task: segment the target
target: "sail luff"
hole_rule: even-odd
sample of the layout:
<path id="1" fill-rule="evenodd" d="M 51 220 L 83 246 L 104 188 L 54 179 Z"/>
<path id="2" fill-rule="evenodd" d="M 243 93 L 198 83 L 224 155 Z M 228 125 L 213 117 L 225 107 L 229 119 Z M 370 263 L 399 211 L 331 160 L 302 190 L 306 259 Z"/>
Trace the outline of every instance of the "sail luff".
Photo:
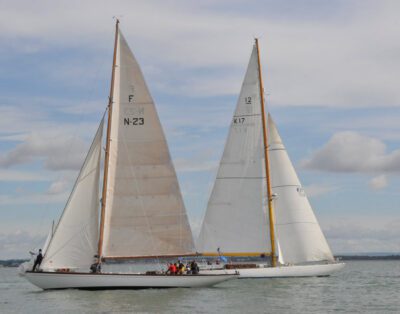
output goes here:
<path id="1" fill-rule="evenodd" d="M 270 237 L 271 247 L 271 256 L 272 266 L 275 267 L 276 265 L 275 241 L 274 218 L 274 213 L 272 201 L 272 192 L 270 176 L 270 170 L 268 148 L 268 140 L 265 117 L 264 91 L 263 84 L 261 66 L 258 40 L 256 37 L 255 42 L 257 49 L 258 72 L 259 76 L 260 100 L 261 105 L 262 125 L 264 149 L 264 156 L 266 177 L 267 189 L 268 206 L 269 218 Z"/>
<path id="2" fill-rule="evenodd" d="M 107 126 L 106 147 L 105 153 L 104 172 L 103 183 L 102 196 L 101 211 L 100 226 L 100 230 L 98 248 L 98 254 L 99 260 L 101 260 L 103 243 L 104 227 L 107 192 L 108 167 L 109 163 L 110 138 L 112 115 L 112 108 L 114 92 L 115 71 L 117 50 L 118 40 L 119 25 L 119 21 L 117 18 L 116 23 L 115 38 L 114 47 L 113 60 L 111 80 L 110 89 L 108 109 L 108 122 Z"/>

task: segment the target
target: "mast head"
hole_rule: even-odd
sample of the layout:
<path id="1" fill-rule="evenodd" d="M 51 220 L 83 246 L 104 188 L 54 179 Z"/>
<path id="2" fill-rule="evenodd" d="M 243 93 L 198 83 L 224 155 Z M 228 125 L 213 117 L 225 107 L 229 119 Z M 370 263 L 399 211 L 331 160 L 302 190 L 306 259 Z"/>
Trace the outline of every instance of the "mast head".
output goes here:
<path id="1" fill-rule="evenodd" d="M 255 37 L 254 39 L 255 43 L 254 43 L 257 49 L 257 52 L 259 52 L 259 38 Z"/>
<path id="2" fill-rule="evenodd" d="M 117 27 L 120 22 L 118 17 L 117 16 L 113 16 L 113 19 L 117 20 L 116 21 L 116 25 Z"/>

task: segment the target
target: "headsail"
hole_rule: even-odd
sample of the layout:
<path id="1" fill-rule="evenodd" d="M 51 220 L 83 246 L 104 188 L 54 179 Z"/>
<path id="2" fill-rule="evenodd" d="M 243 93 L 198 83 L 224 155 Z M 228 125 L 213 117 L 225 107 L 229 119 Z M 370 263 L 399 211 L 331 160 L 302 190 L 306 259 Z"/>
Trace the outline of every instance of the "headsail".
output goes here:
<path id="1" fill-rule="evenodd" d="M 226 255 L 258 255 L 270 252 L 268 221 L 264 208 L 265 190 L 265 175 L 263 157 L 263 146 L 261 132 L 261 116 L 260 89 L 258 71 L 257 48 L 254 46 L 243 83 L 232 122 L 212 193 L 210 198 L 197 245 L 197 249 L 204 254 L 216 252 L 218 248 Z"/>
<path id="2" fill-rule="evenodd" d="M 42 269 L 49 270 L 63 268 L 83 269 L 87 270 L 88 266 L 93 262 L 93 256 L 97 253 L 98 230 L 99 189 L 101 145 L 104 117 L 98 129 L 70 196 L 65 207 L 62 215 L 45 253 L 44 259 L 42 263 Z"/>
<path id="3" fill-rule="evenodd" d="M 177 255 L 193 253 L 194 249 L 192 235 L 174 168 L 172 163 L 167 144 L 156 110 L 155 105 L 146 84 L 139 66 L 121 32 L 118 30 L 114 91 L 112 110 L 109 156 L 108 179 L 106 190 L 107 195 L 105 209 L 103 249 L 102 254 L 104 258 L 123 257 Z"/>
<path id="4" fill-rule="evenodd" d="M 328 260 L 330 261 L 334 259 L 332 253 L 322 232 L 299 180 L 280 137 L 276 127 L 270 115 L 269 114 L 268 119 L 269 143 L 269 154 L 271 169 L 271 179 L 273 191 L 276 195 L 274 199 L 275 220 L 276 232 L 280 250 L 280 262 L 295 264 L 306 262 Z"/>

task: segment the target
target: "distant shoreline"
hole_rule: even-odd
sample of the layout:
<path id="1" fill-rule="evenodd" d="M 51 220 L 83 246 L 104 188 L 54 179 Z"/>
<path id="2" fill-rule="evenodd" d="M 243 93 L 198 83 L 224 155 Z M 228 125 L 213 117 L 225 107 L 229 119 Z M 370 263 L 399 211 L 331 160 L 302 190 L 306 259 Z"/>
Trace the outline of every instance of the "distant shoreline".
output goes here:
<path id="1" fill-rule="evenodd" d="M 400 255 L 338 255 L 334 257 L 341 259 L 339 260 L 370 260 L 372 261 L 377 260 L 381 261 L 382 260 L 400 260 Z"/>
<path id="2" fill-rule="evenodd" d="M 9 259 L 7 260 L 0 260 L 0 267 L 17 267 L 23 263 L 29 261 L 28 259 Z"/>

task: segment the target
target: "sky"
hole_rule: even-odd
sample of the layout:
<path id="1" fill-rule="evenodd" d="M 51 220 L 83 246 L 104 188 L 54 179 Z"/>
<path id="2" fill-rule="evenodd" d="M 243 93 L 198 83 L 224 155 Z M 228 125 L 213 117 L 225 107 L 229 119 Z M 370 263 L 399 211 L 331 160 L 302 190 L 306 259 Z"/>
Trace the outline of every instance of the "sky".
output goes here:
<path id="1" fill-rule="evenodd" d="M 259 38 L 268 111 L 272 114 L 325 235 L 334 253 L 400 252 L 400 50 L 400 1 L 338 0 L 265 1 L 247 0 L 163 1 L 159 0 L 139 1 L 48 1 L 0 1 L 0 259 L 28 257 L 28 250 L 42 245 L 53 220 L 58 219 L 107 104 L 111 72 L 115 16 L 120 18 L 122 31 L 139 62 L 157 107 L 177 172 L 186 207 L 194 235 L 198 234 L 216 174 L 230 123 L 255 37 Z"/>

